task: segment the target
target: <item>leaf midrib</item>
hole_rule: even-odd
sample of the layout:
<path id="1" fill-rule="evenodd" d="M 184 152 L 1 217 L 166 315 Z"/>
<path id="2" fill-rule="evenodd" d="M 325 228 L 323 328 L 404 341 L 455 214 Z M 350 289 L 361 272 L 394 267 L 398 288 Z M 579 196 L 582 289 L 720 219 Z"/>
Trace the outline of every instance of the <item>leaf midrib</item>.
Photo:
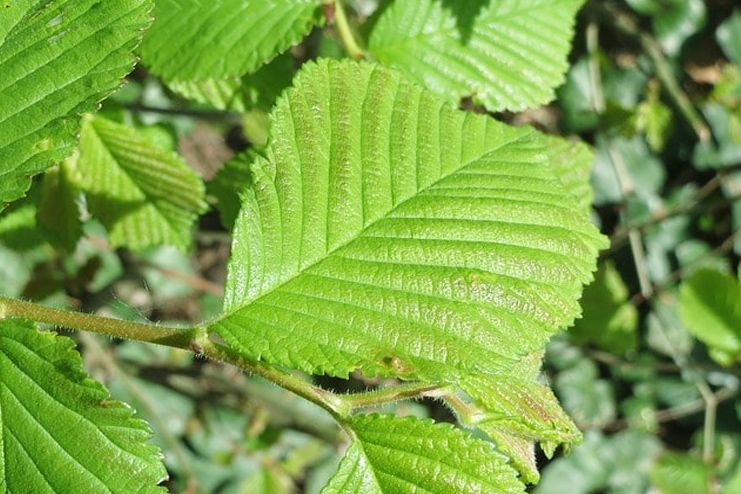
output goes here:
<path id="1" fill-rule="evenodd" d="M 321 258 L 305 266 L 292 275 L 255 297 L 240 303 L 236 307 L 231 307 L 229 311 L 204 324 L 203 327 L 209 327 L 248 307 L 287 285 L 327 259 L 356 240 L 377 223 L 386 219 L 396 210 L 417 197 L 421 193 L 434 187 L 452 175 L 457 173 L 481 159 L 511 144 L 530 137 L 536 132 L 532 129 L 525 133 L 518 133 L 513 139 L 504 141 L 495 147 L 489 149 L 477 156 L 470 159 L 446 174 L 441 174 L 439 178 L 425 187 L 417 190 L 411 195 L 398 203 L 376 219 L 366 225 L 355 235 L 347 241 L 331 249 L 327 250 Z"/>

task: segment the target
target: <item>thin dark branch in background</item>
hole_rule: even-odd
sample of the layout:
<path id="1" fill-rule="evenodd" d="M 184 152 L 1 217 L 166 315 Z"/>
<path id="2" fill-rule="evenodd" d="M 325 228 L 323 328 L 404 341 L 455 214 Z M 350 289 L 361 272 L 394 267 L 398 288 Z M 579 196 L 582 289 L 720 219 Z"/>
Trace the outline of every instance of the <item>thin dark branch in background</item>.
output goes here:
<path id="1" fill-rule="evenodd" d="M 623 33 L 637 40 L 645 53 L 649 56 L 655 68 L 656 74 L 672 100 L 682 115 L 691 127 L 700 141 L 708 141 L 712 136 L 708 125 L 702 116 L 693 105 L 688 96 L 682 89 L 675 76 L 669 62 L 666 58 L 659 42 L 652 36 L 641 29 L 633 16 L 619 8 L 613 2 L 594 2 L 590 5 L 595 6 L 598 13 L 606 25 L 614 26 Z"/>
<path id="2" fill-rule="evenodd" d="M 738 236 L 741 232 L 736 231 L 724 240 L 719 246 L 687 265 L 674 271 L 662 281 L 652 286 L 653 293 L 662 293 L 682 279 L 685 273 L 695 268 L 709 258 L 719 256 L 728 252 L 732 249 Z M 651 297 L 645 297 L 642 293 L 638 293 L 629 298 L 632 304 L 639 306 L 648 301 Z"/>
<path id="3" fill-rule="evenodd" d="M 151 113 L 163 115 L 188 117 L 196 119 L 229 123 L 237 125 L 242 123 L 242 115 L 238 113 L 214 110 L 183 108 L 170 108 L 154 107 L 138 103 L 134 103 L 124 107 L 129 110 L 135 113 Z"/>

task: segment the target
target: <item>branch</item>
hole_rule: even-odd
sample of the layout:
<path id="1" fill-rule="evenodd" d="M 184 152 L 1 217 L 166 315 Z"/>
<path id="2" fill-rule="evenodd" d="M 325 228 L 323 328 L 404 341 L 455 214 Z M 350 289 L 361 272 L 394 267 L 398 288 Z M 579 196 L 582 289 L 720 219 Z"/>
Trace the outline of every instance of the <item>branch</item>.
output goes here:
<path id="1" fill-rule="evenodd" d="M 180 329 L 164 327 L 154 324 L 139 323 L 82 313 L 65 311 L 5 297 L 0 297 L 0 319 L 15 317 L 27 319 L 69 329 L 96 333 L 113 337 L 152 343 L 186 350 L 209 359 L 231 365 L 249 373 L 259 376 L 316 404 L 330 413 L 341 423 L 356 410 L 423 396 L 435 396 L 451 391 L 444 384 L 414 382 L 379 390 L 353 394 L 337 394 L 315 385 L 305 379 L 265 363 L 248 359 L 224 345 L 212 340 L 206 329 L 202 327 Z"/>
<path id="2" fill-rule="evenodd" d="M 336 28 L 344 46 L 348 56 L 356 60 L 363 60 L 365 57 L 365 52 L 359 45 L 351 29 L 345 10 L 343 0 L 334 0 L 334 15 Z"/>
<path id="3" fill-rule="evenodd" d="M 650 35 L 640 29 L 635 19 L 629 14 L 621 10 L 611 3 L 607 2 L 594 2 L 598 7 L 602 18 L 607 25 L 614 26 L 620 31 L 636 39 L 652 61 L 658 77 L 682 115 L 692 128 L 700 141 L 708 141 L 711 137 L 711 132 L 706 122 L 692 104 L 688 96 L 682 89 L 674 76 L 672 68 L 665 56 L 659 42 Z"/>

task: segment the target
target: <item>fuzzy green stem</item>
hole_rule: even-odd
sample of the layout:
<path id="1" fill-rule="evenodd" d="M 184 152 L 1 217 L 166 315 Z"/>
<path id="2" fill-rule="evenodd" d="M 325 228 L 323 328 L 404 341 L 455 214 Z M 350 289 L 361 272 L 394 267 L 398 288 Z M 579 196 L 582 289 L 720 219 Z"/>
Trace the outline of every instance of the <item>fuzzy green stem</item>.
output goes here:
<path id="1" fill-rule="evenodd" d="M 413 382 L 366 392 L 346 395 L 342 396 L 343 400 L 350 405 L 352 409 L 374 407 L 403 400 L 428 396 L 438 396 L 442 393 L 444 394 L 448 392 L 448 388 L 444 385 L 433 383 L 425 383 Z"/>
<path id="2" fill-rule="evenodd" d="M 146 324 L 56 309 L 20 300 L 0 296 L 0 319 L 7 317 L 17 317 L 74 330 L 86 331 L 123 339 L 134 340 L 190 350 L 196 332 L 192 329 L 181 329 L 164 327 L 154 324 Z"/>
<path id="3" fill-rule="evenodd" d="M 235 366 L 245 371 L 263 378 L 312 402 L 328 411 L 341 423 L 356 410 L 423 396 L 440 396 L 451 391 L 446 386 L 432 383 L 410 383 L 384 389 L 362 393 L 343 395 L 326 390 L 288 372 L 261 362 L 250 360 L 225 346 L 212 340 L 204 327 L 179 329 L 150 324 L 133 322 L 51 308 L 28 302 L 0 296 L 0 320 L 10 317 L 18 317 L 69 329 L 84 331 L 120 338 L 152 343 L 187 350 L 210 359 Z"/>
<path id="4" fill-rule="evenodd" d="M 349 23 L 344 6 L 343 0 L 334 0 L 335 14 L 335 22 L 338 33 L 348 55 L 350 57 L 357 60 L 361 60 L 365 58 L 365 52 L 359 45 L 354 35 Z"/>
<path id="5" fill-rule="evenodd" d="M 230 349 L 211 340 L 203 330 L 196 343 L 199 353 L 212 360 L 235 366 L 243 370 L 261 377 L 275 384 L 300 396 L 330 412 L 336 419 L 341 419 L 350 415 L 352 408 L 341 396 L 314 385 L 309 382 L 294 375 L 272 367 L 263 363 L 249 360 Z"/>

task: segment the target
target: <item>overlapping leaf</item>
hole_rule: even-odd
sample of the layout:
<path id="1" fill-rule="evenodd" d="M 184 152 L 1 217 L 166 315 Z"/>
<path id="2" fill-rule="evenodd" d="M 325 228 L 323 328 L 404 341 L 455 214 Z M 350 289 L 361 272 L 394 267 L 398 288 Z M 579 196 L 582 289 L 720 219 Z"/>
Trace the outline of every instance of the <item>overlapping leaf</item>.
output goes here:
<path id="1" fill-rule="evenodd" d="M 428 420 L 378 415 L 360 415 L 351 420 L 348 426 L 352 431 L 353 441 L 339 467 L 338 471 L 321 494 L 412 494 L 422 492 L 434 494 L 465 493 L 498 494 L 525 493 L 524 485 L 517 479 L 515 472 L 506 462 L 506 458 L 495 452 L 491 444 L 472 437 L 448 424 L 436 424 Z"/>
<path id="2" fill-rule="evenodd" d="M 71 339 L 37 331 L 32 324 L 18 320 L 0 321 L 0 492 L 16 493 L 103 492 L 127 494 L 135 492 L 165 492 L 156 486 L 167 476 L 156 447 L 145 444 L 151 434 L 146 423 L 134 418 L 131 409 L 119 402 L 111 401 L 104 387 L 86 376 Z"/>
<path id="3" fill-rule="evenodd" d="M 304 67 L 291 89 L 279 101 L 272 117 L 273 138 L 267 150 L 267 159 L 259 158 L 252 167 L 253 185 L 245 192 L 243 209 L 237 221 L 226 296 L 226 315 L 208 326 L 245 356 L 311 372 L 343 376 L 358 368 L 369 374 L 392 374 L 410 378 L 454 380 L 470 372 L 498 373 L 510 369 L 522 356 L 539 350 L 553 332 L 571 323 L 580 310 L 577 303 L 583 283 L 590 280 L 601 238 L 555 175 L 548 161 L 543 136 L 529 128 L 512 128 L 487 117 L 460 112 L 394 72 L 374 65 L 324 61 Z"/>
<path id="4" fill-rule="evenodd" d="M 0 202 L 8 202 L 21 197 L 30 185 L 30 178 L 73 152 L 81 113 L 95 110 L 95 105 L 120 85 L 122 79 L 132 68 L 134 61 L 132 54 L 150 20 L 151 0 L 40 0 L 11 2 L 0 14 Z"/>
<path id="5" fill-rule="evenodd" d="M 156 19 L 141 48 L 143 61 L 152 72 L 168 81 L 194 81 L 221 80 L 241 76 L 255 71 L 278 55 L 303 39 L 313 27 L 322 22 L 321 0 L 157 0 L 155 11 Z"/>
<path id="6" fill-rule="evenodd" d="M 203 183 L 199 176 L 174 152 L 157 147 L 142 133 L 133 128 L 98 117 L 86 117 L 82 130 L 77 168 L 80 184 L 87 198 L 88 206 L 92 214 L 108 228 L 111 242 L 114 246 L 125 246 L 136 249 L 154 245 L 171 244 L 184 248 L 191 243 L 191 228 L 195 219 L 205 208 Z"/>
<path id="7" fill-rule="evenodd" d="M 594 158 L 594 154 L 588 145 L 582 142 L 569 140 L 549 135 L 547 149 L 552 166 L 565 188 L 573 194 L 581 208 L 588 214 L 591 210 L 594 194 L 590 181 L 592 165 Z"/>
<path id="8" fill-rule="evenodd" d="M 376 59 L 401 70 L 411 77 L 452 100 L 470 96 L 491 111 L 526 109 L 549 102 L 554 96 L 554 89 L 562 83 L 573 33 L 574 17 L 584 0 L 478 0 L 459 2 L 444 0 L 408 0 L 394 2 L 382 15 L 370 36 L 369 50 Z"/>

